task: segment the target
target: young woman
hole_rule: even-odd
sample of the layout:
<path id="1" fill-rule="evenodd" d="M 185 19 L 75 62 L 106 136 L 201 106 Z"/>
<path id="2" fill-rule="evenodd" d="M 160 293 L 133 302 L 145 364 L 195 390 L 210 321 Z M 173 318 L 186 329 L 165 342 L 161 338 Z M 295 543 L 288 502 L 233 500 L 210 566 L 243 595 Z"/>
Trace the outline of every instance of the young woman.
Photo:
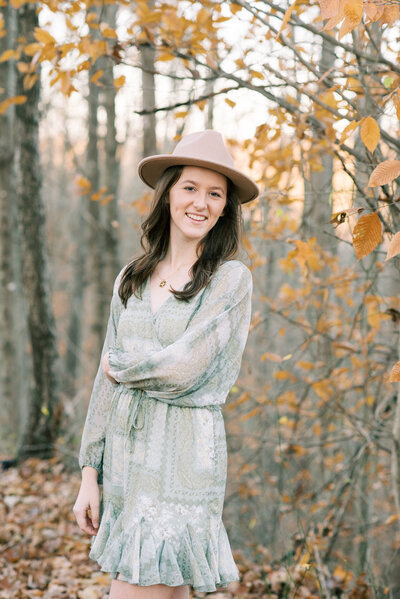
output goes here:
<path id="1" fill-rule="evenodd" d="M 240 578 L 221 517 L 225 492 L 227 459 L 225 430 L 221 407 L 237 378 L 248 333 L 251 311 L 252 276 L 250 270 L 234 257 L 239 247 L 241 230 L 241 204 L 257 197 L 259 189 L 252 180 L 236 169 L 220 134 L 212 129 L 188 135 L 179 142 L 172 154 L 147 157 L 139 163 L 139 175 L 155 192 L 150 214 L 142 225 L 142 254 L 123 268 L 115 281 L 106 336 L 84 427 L 79 458 L 82 474 L 82 484 L 73 510 L 81 530 L 93 535 L 90 555 L 112 578 L 110 599 L 188 599 L 190 585 L 199 591 L 210 592 Z M 100 502 L 99 482 L 104 486 Z"/>

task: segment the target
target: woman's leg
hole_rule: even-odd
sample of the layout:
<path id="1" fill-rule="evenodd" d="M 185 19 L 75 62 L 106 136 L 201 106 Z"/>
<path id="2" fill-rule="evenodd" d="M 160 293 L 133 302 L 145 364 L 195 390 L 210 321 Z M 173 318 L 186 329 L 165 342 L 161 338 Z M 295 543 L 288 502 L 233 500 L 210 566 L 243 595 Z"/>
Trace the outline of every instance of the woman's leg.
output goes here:
<path id="1" fill-rule="evenodd" d="M 173 587 L 173 592 L 170 598 L 171 599 L 190 599 L 190 586 L 188 585 L 183 585 L 185 586 Z"/>
<path id="2" fill-rule="evenodd" d="M 173 587 L 161 584 L 145 586 L 140 586 L 121 581 L 117 579 L 113 579 L 111 585 L 109 599 L 172 599 L 172 594 L 176 588 L 181 588 L 179 587 Z M 182 599 L 186 599 L 184 595 L 182 595 Z"/>

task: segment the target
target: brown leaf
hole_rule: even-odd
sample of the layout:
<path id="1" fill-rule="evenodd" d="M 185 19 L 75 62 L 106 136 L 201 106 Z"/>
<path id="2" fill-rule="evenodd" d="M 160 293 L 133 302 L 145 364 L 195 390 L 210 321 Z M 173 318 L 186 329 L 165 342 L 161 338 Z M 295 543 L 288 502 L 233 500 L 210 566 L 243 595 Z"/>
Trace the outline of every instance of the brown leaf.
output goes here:
<path id="1" fill-rule="evenodd" d="M 386 261 L 400 253 L 400 232 L 397 232 L 394 236 L 390 242 L 385 260 Z"/>
<path id="2" fill-rule="evenodd" d="M 360 217 L 353 230 L 353 244 L 358 260 L 359 260 L 372 252 L 381 241 L 382 237 L 382 228 L 378 213 L 374 212 L 373 213 Z"/>
<path id="3" fill-rule="evenodd" d="M 379 164 L 378 164 L 371 174 L 368 184 L 368 186 L 372 187 L 377 186 L 384 185 L 389 183 L 395 179 L 400 175 L 400 160 L 387 160 Z"/>
<path id="4" fill-rule="evenodd" d="M 319 0 L 320 7 L 321 11 L 321 18 L 324 19 L 328 19 L 336 16 L 339 10 L 339 0 Z"/>

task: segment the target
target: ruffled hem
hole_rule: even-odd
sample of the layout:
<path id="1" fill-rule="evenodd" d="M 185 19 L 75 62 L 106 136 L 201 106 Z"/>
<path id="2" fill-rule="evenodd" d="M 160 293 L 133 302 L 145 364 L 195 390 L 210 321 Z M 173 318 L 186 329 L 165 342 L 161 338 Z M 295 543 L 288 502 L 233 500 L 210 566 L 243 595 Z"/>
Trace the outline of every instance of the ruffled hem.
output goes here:
<path id="1" fill-rule="evenodd" d="M 233 558 L 226 530 L 221 519 L 210 531 L 210 535 L 206 551 L 192 526 L 188 523 L 180 540 L 178 553 L 166 538 L 157 546 L 151 531 L 151 524 L 142 517 L 139 523 L 127 530 L 123 530 L 123 515 L 122 511 L 116 518 L 112 503 L 108 502 L 102 516 L 98 534 L 93 537 L 89 557 L 98 562 L 102 571 L 109 573 L 114 580 L 119 572 L 119 580 L 142 586 L 161 584 L 172 586 L 190 585 L 197 590 L 203 592 L 212 592 L 218 588 L 225 587 L 231 582 L 239 580 L 239 572 Z"/>

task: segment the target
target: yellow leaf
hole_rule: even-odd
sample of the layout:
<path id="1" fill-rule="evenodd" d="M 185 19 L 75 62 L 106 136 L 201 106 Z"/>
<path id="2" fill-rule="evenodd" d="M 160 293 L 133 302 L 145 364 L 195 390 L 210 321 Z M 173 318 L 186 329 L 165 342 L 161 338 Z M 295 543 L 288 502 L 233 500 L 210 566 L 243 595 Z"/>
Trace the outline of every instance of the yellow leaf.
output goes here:
<path id="1" fill-rule="evenodd" d="M 241 416 L 240 419 L 243 421 L 245 421 L 249 419 L 259 413 L 261 409 L 259 408 L 261 407 L 256 407 L 248 413 Z"/>
<path id="2" fill-rule="evenodd" d="M 390 374 L 389 378 L 389 382 L 400 382 L 400 361 L 398 361 L 393 367 Z"/>
<path id="3" fill-rule="evenodd" d="M 399 516 L 397 514 L 393 514 L 386 519 L 384 523 L 385 525 L 389 525 L 398 520 Z"/>
<path id="4" fill-rule="evenodd" d="M 368 116 L 368 117 L 362 120 L 360 131 L 362 140 L 364 144 L 368 149 L 372 154 L 377 146 L 380 139 L 380 130 L 378 125 L 376 121 L 372 116 Z"/>
<path id="5" fill-rule="evenodd" d="M 390 259 L 400 253 L 400 232 L 397 232 L 394 236 L 390 242 L 385 260 L 385 261 Z"/>
<path id="6" fill-rule="evenodd" d="M 121 75 L 121 76 L 114 79 L 114 86 L 118 91 L 125 83 L 126 79 L 125 75 Z"/>
<path id="7" fill-rule="evenodd" d="M 10 50 L 5 50 L 0 56 L 0 63 L 5 62 L 13 58 L 14 59 L 18 59 L 20 55 L 20 52 L 17 51 L 12 49 L 8 49 Z"/>
<path id="8" fill-rule="evenodd" d="M 203 111 L 207 103 L 207 101 L 205 100 L 201 100 L 197 102 L 196 101 L 196 106 L 202 111 Z"/>
<path id="9" fill-rule="evenodd" d="M 177 112 L 174 114 L 174 118 L 182 118 L 186 117 L 189 113 L 188 111 L 179 111 L 181 112 Z"/>
<path id="10" fill-rule="evenodd" d="M 358 260 L 359 260 L 372 252 L 381 241 L 382 237 L 382 228 L 378 213 L 374 212 L 367 215 L 361 216 L 353 230 L 353 244 Z"/>
<path id="11" fill-rule="evenodd" d="M 236 102 L 233 101 L 227 98 L 225 98 L 225 102 L 231 107 L 232 107 L 236 106 Z"/>
<path id="12" fill-rule="evenodd" d="M 379 164 L 378 164 L 371 174 L 368 184 L 368 186 L 372 187 L 377 186 L 384 185 L 389 183 L 395 179 L 400 175 L 400 160 L 387 160 Z"/>
<path id="13" fill-rule="evenodd" d="M 2 114 L 6 111 L 9 106 L 14 105 L 19 105 L 25 103 L 27 99 L 27 96 L 23 95 L 18 95 L 7 99 L 0 103 L 0 114 Z"/>
<path id="14" fill-rule="evenodd" d="M 47 416 L 49 415 L 49 411 L 47 407 L 44 404 L 42 407 L 41 405 L 41 409 L 42 415 L 43 413 L 46 417 Z"/>
<path id="15" fill-rule="evenodd" d="M 48 32 L 38 27 L 36 27 L 34 32 L 34 36 L 36 40 L 42 43 L 47 44 L 55 44 L 56 42 L 55 38 Z"/>
<path id="16" fill-rule="evenodd" d="M 274 378 L 277 380 L 284 380 L 289 379 L 293 382 L 296 380 L 292 373 L 289 373 L 291 372 L 281 370 L 274 373 Z"/>

